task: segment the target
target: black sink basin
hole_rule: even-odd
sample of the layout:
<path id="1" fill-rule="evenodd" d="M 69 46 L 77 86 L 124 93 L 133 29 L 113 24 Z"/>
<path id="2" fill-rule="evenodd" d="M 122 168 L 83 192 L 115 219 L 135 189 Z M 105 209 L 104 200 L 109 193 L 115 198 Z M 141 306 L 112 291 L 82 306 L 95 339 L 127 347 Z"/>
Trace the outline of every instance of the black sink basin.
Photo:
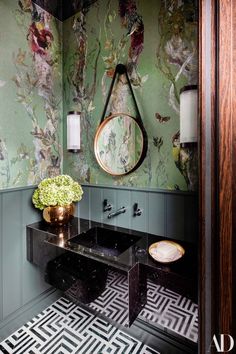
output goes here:
<path id="1" fill-rule="evenodd" d="M 98 227 L 94 227 L 89 230 L 79 235 L 74 237 L 67 242 L 70 246 L 74 244 L 80 245 L 86 248 L 90 249 L 90 251 L 101 254 L 107 256 L 118 256 L 138 241 L 140 240 L 140 237 L 104 228 Z"/>

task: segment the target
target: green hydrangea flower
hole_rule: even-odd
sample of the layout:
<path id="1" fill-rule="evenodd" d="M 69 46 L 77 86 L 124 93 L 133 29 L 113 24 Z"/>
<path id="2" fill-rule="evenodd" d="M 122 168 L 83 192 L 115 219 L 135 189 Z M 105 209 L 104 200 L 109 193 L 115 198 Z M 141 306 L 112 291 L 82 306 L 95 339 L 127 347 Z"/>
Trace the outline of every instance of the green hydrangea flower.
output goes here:
<path id="1" fill-rule="evenodd" d="M 83 192 L 82 188 L 79 183 L 75 181 L 68 175 L 61 175 L 54 177 L 45 179 L 39 183 L 38 188 L 34 192 L 32 197 L 32 201 L 35 207 L 41 210 L 48 206 L 62 206 L 70 204 L 74 202 L 80 201 L 82 198 Z"/>
<path id="2" fill-rule="evenodd" d="M 35 207 L 41 210 L 43 210 L 45 206 L 41 203 L 39 196 L 39 189 L 36 189 L 33 194 L 32 199 L 32 201 Z"/>

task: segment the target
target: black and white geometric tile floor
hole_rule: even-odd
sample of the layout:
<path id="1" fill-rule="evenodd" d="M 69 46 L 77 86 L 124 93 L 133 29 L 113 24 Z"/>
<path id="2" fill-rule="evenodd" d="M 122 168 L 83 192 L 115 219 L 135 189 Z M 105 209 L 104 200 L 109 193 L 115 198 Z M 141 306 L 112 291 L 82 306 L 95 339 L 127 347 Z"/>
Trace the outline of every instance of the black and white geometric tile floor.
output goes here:
<path id="1" fill-rule="evenodd" d="M 65 298 L 63 296 L 6 339 L 0 345 L 0 353 L 5 354 L 93 354 L 148 354 L 159 353 L 114 326 L 104 319 L 95 315 Z M 198 306 L 190 300 L 170 290 L 148 281 L 148 297 L 146 305 L 138 317 L 148 322 L 176 333 L 194 342 L 198 340 Z M 127 327 L 127 308 L 128 290 L 127 277 L 124 275 L 113 270 L 109 270 L 106 287 L 103 293 L 93 302 L 89 304 L 90 308 L 116 322 Z M 71 294 L 73 298 L 73 290 Z"/>
<path id="2" fill-rule="evenodd" d="M 158 352 L 144 344 L 102 319 L 94 315 L 64 298 L 60 298 L 50 306 L 2 342 L 0 344 L 0 353 L 5 354 L 100 354 L 158 354 Z"/>
<path id="3" fill-rule="evenodd" d="M 147 303 L 141 312 L 139 318 L 159 327 L 164 328 L 197 343 L 198 339 L 198 306 L 189 299 L 161 286 L 148 281 L 147 285 L 148 289 L 147 296 Z M 127 276 L 113 270 L 109 270 L 106 287 L 105 291 L 93 302 L 89 304 L 90 307 L 124 326 L 127 326 L 128 312 L 127 313 L 128 289 Z"/>

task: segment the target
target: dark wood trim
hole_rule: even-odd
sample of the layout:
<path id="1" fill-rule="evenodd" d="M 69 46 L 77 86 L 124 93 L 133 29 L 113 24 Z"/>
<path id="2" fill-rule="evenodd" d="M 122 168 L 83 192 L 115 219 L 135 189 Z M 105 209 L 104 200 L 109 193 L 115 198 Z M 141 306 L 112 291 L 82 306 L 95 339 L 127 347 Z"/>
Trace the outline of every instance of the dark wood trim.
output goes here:
<path id="1" fill-rule="evenodd" d="M 232 71 L 232 97 L 233 95 L 232 104 L 233 119 L 232 124 L 232 183 L 232 307 L 233 305 L 232 312 L 232 333 L 235 343 L 236 341 L 236 262 L 233 255 L 236 255 L 236 243 L 235 239 L 236 235 L 236 119 L 235 115 L 236 109 L 236 26 L 235 22 L 236 16 L 236 5 L 234 1 L 234 5 L 232 13 L 232 17 L 234 26 L 233 30 L 232 53 L 233 57 L 232 59 L 235 64 Z"/>
<path id="2" fill-rule="evenodd" d="M 199 131 L 199 256 L 199 312 L 199 353 L 203 352 L 205 340 L 205 323 L 206 319 L 205 312 L 206 314 L 205 303 L 205 232 L 205 227 L 204 229 L 205 221 L 205 172 L 205 153 L 204 155 L 206 141 L 204 137 L 205 127 L 205 68 L 203 54 L 204 56 L 206 24 L 205 13 L 205 0 L 199 2 L 199 114 L 200 118 Z"/>
<path id="3" fill-rule="evenodd" d="M 199 30 L 199 66 L 200 70 L 199 79 L 200 140 L 199 149 L 199 178 L 200 182 L 199 191 L 200 198 L 199 233 L 200 253 L 199 270 L 200 274 L 199 289 L 199 313 L 200 317 L 199 342 L 199 353 L 208 353 L 213 334 L 230 334 L 236 340 L 235 322 L 236 314 L 235 290 L 236 282 L 236 262 L 233 262 L 233 253 L 236 254 L 236 244 L 235 240 L 236 228 L 236 105 L 236 2 L 232 0 L 217 1 L 209 0 L 200 0 Z M 212 352 L 216 352 L 216 348 L 212 348 Z M 209 221 L 212 225 L 209 229 Z M 209 67 L 209 56 L 211 62 Z"/>
<path id="4" fill-rule="evenodd" d="M 235 244 L 233 237 L 235 230 L 235 207 L 236 203 L 235 190 L 235 171 L 236 147 L 235 143 L 236 135 L 236 131 L 235 127 L 236 121 L 235 112 L 236 91 L 235 87 L 236 71 L 236 52 L 235 48 L 236 34 L 236 25 L 235 21 L 236 11 L 236 2 L 233 0 L 218 1 L 218 25 L 219 31 L 218 84 L 218 129 L 219 135 L 218 140 L 219 164 L 218 179 L 219 191 L 218 195 L 219 215 L 219 239 L 218 243 L 219 247 L 219 299 L 218 303 L 219 323 L 219 333 L 233 334 L 233 251 Z"/>
<path id="5" fill-rule="evenodd" d="M 217 52 L 216 39 L 216 5 L 214 0 L 201 0 L 199 3 L 199 113 L 200 117 L 199 136 L 199 247 L 200 251 L 199 266 L 199 353 L 206 353 L 209 349 L 212 337 L 216 330 L 216 303 L 215 299 L 216 291 L 215 282 L 216 274 L 215 270 L 216 240 L 216 190 L 216 174 L 217 170 L 216 161 L 216 94 L 216 56 Z"/>
<path id="6" fill-rule="evenodd" d="M 216 241 L 217 235 L 217 195 L 218 191 L 217 186 L 217 163 L 218 159 L 217 140 L 217 105 L 216 103 L 218 98 L 217 95 L 217 71 L 218 73 L 217 64 L 217 52 L 218 48 L 217 43 L 217 8 L 216 1 L 212 0 L 211 3 L 211 16 L 212 20 L 211 25 L 211 110 L 212 114 L 211 119 L 211 186 L 211 206 L 212 204 L 211 213 L 211 255 L 212 253 L 211 262 L 211 267 L 212 271 L 211 276 L 211 287 L 212 291 L 211 296 L 211 339 L 216 332 L 217 326 L 217 313 L 216 309 L 217 299 L 217 284 L 216 280 L 217 278 L 217 274 L 215 266 L 217 258 L 217 245 Z M 211 352 L 215 353 L 215 350 L 211 350 Z M 209 340 L 209 337 L 206 342 L 206 344 Z M 205 261 L 207 262 L 207 258 Z"/>
<path id="7" fill-rule="evenodd" d="M 217 41 L 217 11 L 216 0 L 211 0 L 211 20 L 212 18 L 211 27 L 211 207 L 212 205 L 211 212 L 211 282 L 210 280 L 211 288 L 211 327 L 211 337 L 206 339 L 206 346 L 209 343 L 216 332 L 217 326 L 217 313 L 216 309 L 217 297 L 217 284 L 216 280 L 217 278 L 217 274 L 215 266 L 217 258 L 217 245 L 216 241 L 217 235 L 217 192 L 218 194 L 217 185 L 217 162 L 218 158 L 217 143 L 217 105 L 216 103 L 218 98 L 216 90 L 217 86 L 217 48 L 218 50 Z M 208 262 L 207 257 L 204 262 Z M 210 351 L 215 353 L 215 350 Z"/>

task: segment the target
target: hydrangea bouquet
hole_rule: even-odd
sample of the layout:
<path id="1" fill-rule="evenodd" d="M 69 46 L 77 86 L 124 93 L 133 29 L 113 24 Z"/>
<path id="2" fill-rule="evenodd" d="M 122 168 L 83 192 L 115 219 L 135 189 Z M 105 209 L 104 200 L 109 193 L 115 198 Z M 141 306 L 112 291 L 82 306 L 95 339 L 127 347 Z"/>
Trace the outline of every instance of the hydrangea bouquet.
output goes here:
<path id="1" fill-rule="evenodd" d="M 38 187 L 34 192 L 32 197 L 32 201 L 35 207 L 41 210 L 49 206 L 63 206 L 71 204 L 73 202 L 80 201 L 82 198 L 83 191 L 79 183 L 74 181 L 69 175 L 59 175 L 52 178 L 48 178 L 43 180 L 39 183 Z"/>

